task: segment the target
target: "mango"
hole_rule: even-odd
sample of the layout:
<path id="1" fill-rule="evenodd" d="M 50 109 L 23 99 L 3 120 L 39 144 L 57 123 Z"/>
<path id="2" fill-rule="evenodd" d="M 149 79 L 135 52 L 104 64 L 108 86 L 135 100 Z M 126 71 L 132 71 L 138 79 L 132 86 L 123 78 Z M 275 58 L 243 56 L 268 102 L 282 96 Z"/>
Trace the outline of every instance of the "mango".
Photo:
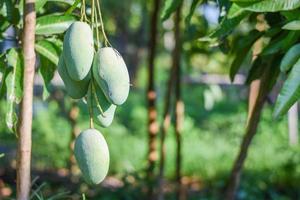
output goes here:
<path id="1" fill-rule="evenodd" d="M 58 72 L 64 83 L 67 91 L 68 95 L 74 99 L 79 99 L 83 97 L 87 94 L 88 89 L 90 80 L 90 74 L 84 79 L 81 81 L 75 81 L 72 79 L 71 78 L 68 73 L 65 64 L 64 57 L 61 55 L 59 59 L 58 68 Z"/>
<path id="2" fill-rule="evenodd" d="M 87 99 L 87 103 L 89 107 L 90 108 L 91 108 L 93 112 L 93 116 L 94 122 L 103 127 L 107 127 L 110 126 L 113 120 L 115 112 L 117 106 L 113 104 L 108 101 L 100 88 L 97 84 L 95 84 L 93 85 L 95 93 L 92 92 L 91 86 L 89 89 Z M 102 108 L 100 108 L 97 106 L 97 102 L 98 100 L 99 106 Z M 103 113 L 101 113 L 101 110 L 99 109 L 102 109 Z"/>
<path id="3" fill-rule="evenodd" d="M 117 50 L 110 47 L 99 48 L 99 51 L 95 54 L 92 69 L 94 78 L 102 90 L 107 99 L 112 103 L 116 105 L 120 105 L 124 103 L 127 98 L 129 93 L 130 83 L 128 71 L 125 63 L 122 57 Z"/>
<path id="4" fill-rule="evenodd" d="M 86 182 L 91 185 L 96 185 L 103 181 L 106 176 L 108 172 L 110 159 L 108 146 L 105 139 L 101 133 L 95 129 L 88 129 L 80 133 L 75 142 L 74 152 L 76 160 Z"/>
<path id="5" fill-rule="evenodd" d="M 88 24 L 83 22 L 74 22 L 68 29 L 64 37 L 63 48 L 63 53 L 67 70 L 70 76 L 73 80 L 78 81 L 83 80 L 88 74 L 91 68 L 93 60 L 94 52 L 94 46 L 92 30 Z"/>

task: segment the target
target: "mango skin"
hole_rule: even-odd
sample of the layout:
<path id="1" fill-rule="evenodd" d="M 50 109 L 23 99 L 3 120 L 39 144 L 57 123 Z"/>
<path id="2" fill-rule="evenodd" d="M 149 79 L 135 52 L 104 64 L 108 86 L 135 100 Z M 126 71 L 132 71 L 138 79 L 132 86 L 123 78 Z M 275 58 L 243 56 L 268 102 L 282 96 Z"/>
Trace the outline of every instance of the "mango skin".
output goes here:
<path id="1" fill-rule="evenodd" d="M 80 135 L 76 138 L 74 150 L 74 154 L 79 167 L 81 171 L 86 182 L 91 185 L 96 185 L 103 181 L 106 176 L 108 172 L 110 159 L 108 146 L 104 137 L 98 130 L 94 129 L 87 129 L 80 133 Z"/>
<path id="2" fill-rule="evenodd" d="M 114 118 L 114 116 L 117 106 L 111 103 L 107 100 L 100 87 L 96 84 L 94 84 L 95 90 L 96 92 L 93 94 L 90 86 L 87 97 L 87 101 L 88 107 L 92 109 L 94 122 L 101 126 L 106 128 L 106 127 L 110 126 Z M 102 115 L 96 103 L 95 96 L 93 95 L 96 95 L 98 99 L 100 105 L 103 111 L 103 113 Z"/>
<path id="3" fill-rule="evenodd" d="M 64 37 L 63 48 L 63 53 L 66 65 L 67 70 L 70 76 L 73 80 L 78 81 L 83 80 L 88 74 L 91 68 L 93 60 L 94 52 L 94 46 L 92 30 L 88 24 L 83 22 L 74 22 L 68 29 Z"/>
<path id="4" fill-rule="evenodd" d="M 110 102 L 116 105 L 120 105 L 124 103 L 129 95 L 130 83 L 128 71 L 125 63 L 122 57 L 118 52 L 118 51 L 110 47 L 99 48 L 99 51 L 95 54 L 93 64 L 92 71 L 93 69 L 93 75 L 96 81 L 102 90 L 104 94 Z"/>
<path id="5" fill-rule="evenodd" d="M 72 80 L 67 71 L 65 64 L 64 57 L 61 55 L 59 59 L 58 68 L 58 72 L 64 83 L 67 91 L 68 95 L 74 99 L 79 99 L 83 97 L 87 94 L 88 89 L 91 76 L 90 75 L 90 74 L 84 79 L 81 81 L 76 81 Z"/>

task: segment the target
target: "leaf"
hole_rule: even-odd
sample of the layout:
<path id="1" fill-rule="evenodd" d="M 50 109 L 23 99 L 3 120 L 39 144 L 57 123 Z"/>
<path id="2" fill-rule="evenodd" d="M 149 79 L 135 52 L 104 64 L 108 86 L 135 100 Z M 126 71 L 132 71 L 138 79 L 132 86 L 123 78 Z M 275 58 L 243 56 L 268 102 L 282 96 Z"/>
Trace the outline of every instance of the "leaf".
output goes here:
<path id="1" fill-rule="evenodd" d="M 263 34 L 263 32 L 260 32 L 255 30 L 253 31 L 252 31 L 246 36 L 241 39 L 237 44 L 235 50 L 235 58 L 231 65 L 230 70 L 230 77 L 231 81 L 233 81 L 236 74 L 240 68 L 245 59 L 250 51 L 252 46 L 258 38 L 260 38 Z"/>
<path id="2" fill-rule="evenodd" d="M 234 3 L 240 2 L 253 3 L 262 1 L 264 0 L 229 0 L 232 2 L 236 2 Z"/>
<path id="3" fill-rule="evenodd" d="M 6 19 L 5 17 L 4 19 L 4 17 L 0 15 L 0 33 L 1 31 L 0 38 L 2 33 L 3 34 L 6 29 L 10 26 L 10 24 Z"/>
<path id="4" fill-rule="evenodd" d="M 292 46 L 284 56 L 282 60 L 280 65 L 280 69 L 282 72 L 286 72 L 290 70 L 292 67 L 297 61 L 300 57 L 300 44 L 294 44 L 296 45 Z"/>
<path id="5" fill-rule="evenodd" d="M 4 7 L 6 14 L 6 16 L 9 22 L 10 21 L 11 23 L 13 16 L 12 18 L 13 14 L 12 12 L 14 7 L 13 5 L 13 2 L 10 0 L 4 0 Z"/>
<path id="6" fill-rule="evenodd" d="M 70 5 L 74 5 L 75 1 L 73 0 L 48 0 L 48 2 L 58 2 L 65 3 Z M 77 5 L 77 7 L 78 7 L 78 6 Z"/>
<path id="7" fill-rule="evenodd" d="M 38 42 L 35 47 L 40 56 L 41 65 L 39 69 L 39 73 L 40 73 L 44 81 L 43 92 L 43 98 L 44 100 L 48 98 L 49 94 L 50 87 L 50 83 L 54 76 L 55 71 L 58 63 L 59 56 L 61 53 L 62 42 L 59 40 L 51 39 L 53 40 L 47 39 L 49 40 L 43 40 Z"/>
<path id="8" fill-rule="evenodd" d="M 193 0 L 191 4 L 191 6 L 188 14 L 186 18 L 185 17 L 185 22 L 188 26 L 190 23 L 191 19 L 198 4 L 202 2 L 204 0 Z"/>
<path id="9" fill-rule="evenodd" d="M 277 117 L 281 116 L 286 113 L 293 104 L 299 99 L 300 95 L 300 58 L 293 67 L 291 71 L 280 92 L 276 102 L 275 107 L 274 116 Z"/>
<path id="10" fill-rule="evenodd" d="M 248 74 L 246 82 L 248 85 L 253 81 L 262 78 L 263 74 L 268 73 L 270 78 L 268 82 L 264 84 L 267 84 L 267 87 L 266 85 L 267 91 L 270 91 L 273 87 L 275 84 L 278 77 L 280 71 L 279 69 L 279 65 L 281 58 L 281 56 L 277 56 L 271 55 L 273 56 L 263 56 L 265 57 L 260 56 L 256 58 Z"/>
<path id="11" fill-rule="evenodd" d="M 11 68 L 5 68 L 2 74 L 2 79 L 0 85 L 0 99 L 5 95 L 6 91 L 6 83 L 5 85 L 6 79 L 7 77 L 10 72 L 12 71 Z"/>
<path id="12" fill-rule="evenodd" d="M 7 21 L 11 23 L 16 25 L 17 24 L 19 23 L 20 17 L 19 10 L 16 8 L 11 0 L 4 0 L 4 6 L 5 4 L 4 8 L 6 12 L 6 17 Z"/>
<path id="13" fill-rule="evenodd" d="M 59 49 L 54 43 L 47 40 L 42 40 L 38 42 L 37 42 L 35 46 L 35 50 L 40 54 L 49 60 L 55 65 L 59 64 L 58 63 L 60 51 Z"/>
<path id="14" fill-rule="evenodd" d="M 283 11 L 279 13 L 284 16 L 288 21 L 296 20 L 300 19 L 299 16 L 300 18 L 300 12 L 297 8 L 297 10 Z"/>
<path id="15" fill-rule="evenodd" d="M 298 39 L 300 35 L 300 32 L 298 31 L 291 31 L 281 35 L 275 39 L 270 41 L 268 45 L 264 48 L 261 54 L 264 55 L 269 55 L 274 54 L 280 52 L 284 52 L 292 46 Z"/>
<path id="16" fill-rule="evenodd" d="M 262 58 L 261 57 L 257 57 L 259 58 L 256 58 L 251 67 L 246 80 L 246 84 L 250 84 L 253 80 L 259 79 L 262 75 L 264 70 L 264 63 Z"/>
<path id="17" fill-rule="evenodd" d="M 15 112 L 15 104 L 20 102 L 22 98 L 23 92 L 23 64 L 22 62 L 23 60 L 20 53 L 18 53 L 16 49 L 13 48 L 8 52 L 7 57 L 8 66 L 13 69 L 11 71 L 7 76 L 5 82 L 6 83 L 7 95 L 7 103 L 6 122 L 7 126 L 10 131 L 16 133 L 17 116 Z"/>
<path id="18" fill-rule="evenodd" d="M 82 0 L 78 0 L 74 1 L 73 5 L 67 10 L 65 14 L 68 15 L 72 13 L 78 6 L 81 1 Z"/>
<path id="19" fill-rule="evenodd" d="M 300 1 L 298 0 L 264 0 L 256 2 L 252 1 L 251 2 L 247 1 L 238 1 L 236 0 L 235 3 L 242 7 L 243 7 L 243 9 L 254 12 L 274 12 L 291 10 L 295 9 L 299 7 L 300 7 Z"/>
<path id="20" fill-rule="evenodd" d="M 76 21 L 76 17 L 75 17 L 71 15 L 64 15 L 50 14 L 52 15 L 48 15 L 40 17 L 37 19 L 36 30 L 36 34 L 39 35 L 46 35 L 59 34 L 65 32 L 68 27 L 75 21 Z"/>
<path id="21" fill-rule="evenodd" d="M 44 5 L 49 1 L 47 0 L 36 0 L 35 3 L 35 10 L 38 12 L 42 7 L 43 9 Z M 20 12 L 23 13 L 24 5 L 24 0 L 20 0 L 19 7 Z"/>
<path id="22" fill-rule="evenodd" d="M 300 20 L 295 20 L 293 21 L 288 23 L 282 27 L 282 29 L 291 30 L 300 30 Z"/>
<path id="23" fill-rule="evenodd" d="M 183 0 L 166 0 L 162 10 L 161 19 L 163 21 L 167 20 L 173 12 L 175 12 L 180 5 L 182 4 Z"/>
<path id="24" fill-rule="evenodd" d="M 224 17 L 219 25 L 210 35 L 211 38 L 215 38 L 216 37 L 221 38 L 225 37 L 231 33 L 240 23 L 243 19 L 249 15 L 249 12 L 246 11 L 242 9 L 235 4 L 233 4 L 229 10 L 228 14 Z"/>
<path id="25" fill-rule="evenodd" d="M 21 55 L 15 48 L 11 48 L 8 53 L 7 56 L 7 61 L 8 67 L 11 67 L 12 69 L 12 73 L 10 73 L 6 79 L 6 83 L 8 83 L 8 85 L 6 85 L 7 89 L 7 93 L 8 97 L 14 99 L 14 100 L 16 103 L 20 103 L 21 100 L 23 95 L 23 59 Z"/>
<path id="26" fill-rule="evenodd" d="M 38 11 L 42 8 L 43 8 L 45 4 L 46 4 L 48 0 L 36 0 L 36 4 L 35 5 L 36 11 Z"/>
<path id="27" fill-rule="evenodd" d="M 48 59 L 43 56 L 40 57 L 41 65 L 40 63 L 39 73 L 40 73 L 42 77 L 44 82 L 43 89 L 43 100 L 45 100 L 49 97 L 50 83 L 54 76 L 56 68 L 56 65 L 55 65 L 48 60 L 50 59 Z"/>

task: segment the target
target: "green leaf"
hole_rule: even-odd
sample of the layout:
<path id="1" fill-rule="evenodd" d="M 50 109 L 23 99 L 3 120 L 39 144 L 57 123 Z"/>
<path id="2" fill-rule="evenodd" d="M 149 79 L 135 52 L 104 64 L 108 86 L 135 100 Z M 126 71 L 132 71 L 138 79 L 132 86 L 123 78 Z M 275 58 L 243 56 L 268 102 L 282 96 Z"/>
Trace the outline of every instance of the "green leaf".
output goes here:
<path id="1" fill-rule="evenodd" d="M 300 58 L 293 67 L 291 71 L 280 92 L 276 102 L 275 106 L 274 117 L 278 117 L 286 113 L 293 104 L 299 99 L 300 95 Z"/>
<path id="2" fill-rule="evenodd" d="M 13 16 L 13 7 L 14 9 L 13 2 L 10 0 L 4 0 L 4 7 L 6 14 L 6 16 L 9 22 L 10 21 L 11 23 Z"/>
<path id="3" fill-rule="evenodd" d="M 198 4 L 202 2 L 204 0 L 193 0 L 191 4 L 191 6 L 188 14 L 186 18 L 185 17 L 185 22 L 188 26 L 190 23 L 191 19 Z"/>
<path id="4" fill-rule="evenodd" d="M 8 74 L 5 81 L 6 85 L 7 93 L 6 92 L 7 98 L 7 103 L 6 122 L 7 126 L 10 131 L 16 133 L 17 116 L 15 110 L 15 104 L 20 102 L 22 98 L 23 92 L 23 65 L 22 61 L 23 61 L 22 57 L 20 53 L 18 53 L 16 49 L 13 48 L 8 52 L 7 57 L 7 62 L 9 67 L 12 68 L 11 72 Z"/>
<path id="5" fill-rule="evenodd" d="M 39 35 L 46 35 L 59 34 L 65 32 L 68 27 L 75 21 L 76 21 L 76 17 L 75 17 L 71 15 L 64 15 L 50 14 L 52 15 L 48 15 L 40 17 L 37 19 L 36 30 L 36 34 Z"/>
<path id="6" fill-rule="evenodd" d="M 284 56 L 282 60 L 280 65 L 280 69 L 282 72 L 286 72 L 290 70 L 292 67 L 297 61 L 300 57 L 300 44 L 294 44 L 296 45 L 292 46 Z"/>
<path id="7" fill-rule="evenodd" d="M 50 59 L 48 59 L 43 56 L 40 57 L 41 64 L 39 69 L 39 73 L 40 73 L 42 77 L 44 82 L 43 91 L 43 100 L 45 100 L 49 97 L 50 83 L 54 76 L 56 68 L 56 65 L 55 65 L 48 60 Z"/>
<path id="8" fill-rule="evenodd" d="M 235 3 L 242 7 L 246 10 L 254 12 L 274 12 L 291 10 L 295 9 L 299 7 L 300 7 L 300 1 L 298 0 L 261 0 L 263 1 L 256 2 L 250 1 L 252 2 L 246 1 L 235 1 Z"/>
<path id="9" fill-rule="evenodd" d="M 261 57 L 257 57 L 259 58 L 256 58 L 251 67 L 246 80 L 246 84 L 250 84 L 253 80 L 259 79 L 262 75 L 265 68 L 264 65 L 263 59 Z"/>
<path id="10" fill-rule="evenodd" d="M 240 23 L 243 19 L 249 15 L 249 12 L 245 11 L 235 4 L 233 4 L 229 10 L 228 14 L 224 17 L 219 25 L 210 35 L 211 38 L 217 38 L 215 37 L 221 38 L 225 37 L 231 33 Z"/>
<path id="11" fill-rule="evenodd" d="M 44 7 L 47 2 L 59 2 L 71 5 L 73 5 L 75 1 L 73 0 L 36 0 L 35 7 L 36 11 L 38 11 L 42 8 Z M 20 0 L 19 7 L 20 14 L 21 13 L 23 13 L 23 10 L 24 0 Z"/>
<path id="12" fill-rule="evenodd" d="M 19 23 L 20 19 L 20 15 L 19 11 L 15 6 L 11 0 L 4 0 L 4 9 L 6 13 L 6 17 L 7 21 L 13 24 L 17 25 Z"/>
<path id="13" fill-rule="evenodd" d="M 36 0 L 35 3 L 35 8 L 37 12 L 42 8 L 44 7 L 44 5 L 49 1 L 47 0 Z M 24 0 L 20 0 L 19 7 L 20 12 L 23 13 L 24 5 Z"/>
<path id="14" fill-rule="evenodd" d="M 42 8 L 43 8 L 45 4 L 46 4 L 48 0 L 36 0 L 36 6 L 35 4 L 36 11 L 38 11 Z"/>
<path id="15" fill-rule="evenodd" d="M 71 5 L 74 5 L 75 1 L 73 0 L 48 0 L 48 2 L 59 2 Z M 78 5 L 77 6 L 78 8 Z"/>
<path id="16" fill-rule="evenodd" d="M 172 13 L 176 11 L 178 7 L 182 4 L 183 0 L 166 0 L 162 10 L 161 18 L 163 22 L 164 21 L 168 19 Z"/>
<path id="17" fill-rule="evenodd" d="M 282 27 L 282 29 L 291 30 L 300 30 L 300 20 L 295 20 L 293 21 L 288 23 Z"/>
<path id="18" fill-rule="evenodd" d="M 0 156 L 0 158 L 4 157 L 4 153 L 1 153 Z"/>
<path id="19" fill-rule="evenodd" d="M 10 26 L 10 22 L 5 19 L 7 18 L 4 18 L 4 17 L 0 15 L 0 33 L 1 31 L 0 38 L 2 33 L 3 34 L 6 29 Z"/>
<path id="20" fill-rule="evenodd" d="M 296 20 L 300 19 L 300 10 L 296 9 L 298 10 L 283 11 L 279 13 L 284 16 L 288 21 Z"/>
<path id="21" fill-rule="evenodd" d="M 235 46 L 235 58 L 231 65 L 230 70 L 230 77 L 231 81 L 233 81 L 236 74 L 240 68 L 251 49 L 252 46 L 258 38 L 260 38 L 263 34 L 263 32 L 260 32 L 255 30 L 253 31 L 252 31 L 246 36 L 241 39 Z"/>
<path id="22" fill-rule="evenodd" d="M 275 39 L 270 41 L 268 45 L 264 48 L 261 54 L 264 55 L 269 55 L 274 54 L 280 52 L 284 52 L 290 48 L 298 39 L 300 35 L 300 32 L 298 31 L 291 31 L 281 35 L 281 36 Z"/>
<path id="23" fill-rule="evenodd" d="M 70 14 L 76 9 L 81 1 L 82 0 L 76 0 L 71 7 L 67 10 L 65 14 L 69 15 Z"/>
<path id="24" fill-rule="evenodd" d="M 6 92 L 6 86 L 5 82 L 6 84 L 6 79 L 9 73 L 12 71 L 11 68 L 5 68 L 2 74 L 2 77 L 0 85 L 0 100 L 3 96 L 4 98 L 4 96 Z"/>
<path id="25" fill-rule="evenodd" d="M 58 63 L 60 52 L 60 50 L 54 43 L 47 40 L 42 40 L 38 42 L 37 42 L 35 46 L 35 50 L 40 54 L 49 60 L 55 65 L 59 64 Z"/>
<path id="26" fill-rule="evenodd" d="M 20 103 L 21 100 L 23 95 L 23 59 L 20 53 L 14 48 L 13 48 L 11 49 L 10 49 L 7 55 L 7 61 L 8 67 L 12 68 L 12 73 L 10 73 L 6 79 L 7 94 L 10 99 L 13 99 L 16 103 Z"/>
<path id="27" fill-rule="evenodd" d="M 262 1 L 264 0 L 229 0 L 232 2 L 237 2 L 235 3 L 241 2 L 243 2 L 246 3 L 244 2 L 249 3 L 253 3 Z"/>

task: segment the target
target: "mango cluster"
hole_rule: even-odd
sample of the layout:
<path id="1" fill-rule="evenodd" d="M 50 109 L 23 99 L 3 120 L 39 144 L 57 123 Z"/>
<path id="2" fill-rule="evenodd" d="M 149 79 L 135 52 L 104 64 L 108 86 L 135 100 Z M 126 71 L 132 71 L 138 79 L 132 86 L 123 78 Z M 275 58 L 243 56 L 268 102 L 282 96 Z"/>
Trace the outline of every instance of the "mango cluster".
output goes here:
<path id="1" fill-rule="evenodd" d="M 130 83 L 128 71 L 125 63 L 118 51 L 110 47 L 99 48 L 96 53 L 94 45 L 93 33 L 89 25 L 84 22 L 74 22 L 68 29 L 64 37 L 63 47 L 63 51 L 60 57 L 58 65 L 58 71 L 64 83 L 68 95 L 74 99 L 86 98 L 91 117 L 95 123 L 103 127 L 107 127 L 112 123 L 117 106 L 122 105 L 126 100 L 129 93 Z M 74 152 L 78 164 L 86 181 L 91 184 L 98 184 L 104 179 L 107 173 L 109 165 L 109 153 L 106 141 L 102 135 L 98 130 L 92 128 L 82 132 L 76 139 Z"/>

